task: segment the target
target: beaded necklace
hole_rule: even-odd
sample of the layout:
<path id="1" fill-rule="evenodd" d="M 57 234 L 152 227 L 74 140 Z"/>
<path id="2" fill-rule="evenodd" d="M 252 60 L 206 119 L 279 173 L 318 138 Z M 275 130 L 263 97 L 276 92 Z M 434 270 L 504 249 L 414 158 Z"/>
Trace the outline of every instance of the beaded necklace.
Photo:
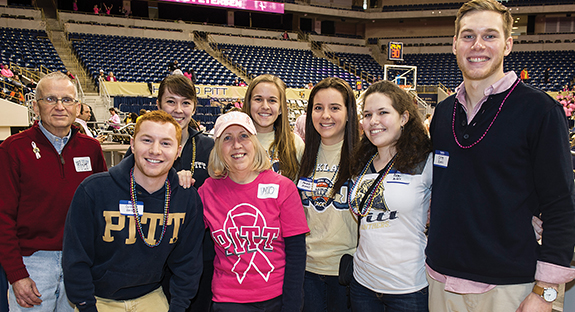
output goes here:
<path id="1" fill-rule="evenodd" d="M 135 168 L 132 168 L 130 174 L 130 182 L 131 200 L 134 217 L 136 221 L 138 232 L 142 240 L 148 247 L 152 248 L 158 246 L 161 242 L 164 236 L 166 229 L 167 222 L 169 213 L 170 195 L 171 195 L 170 189 L 170 182 L 166 177 L 165 188 L 166 186 L 165 201 L 164 212 L 162 228 L 162 232 L 160 237 L 158 241 L 153 245 L 148 243 L 144 238 L 143 231 L 142 233 L 141 219 L 138 213 L 137 206 L 137 198 L 136 194 L 135 181 L 133 173 Z"/>
<path id="2" fill-rule="evenodd" d="M 359 216 L 364 217 L 368 214 L 371 209 L 374 198 L 377 191 L 380 187 L 383 182 L 393 166 L 397 156 L 396 153 L 388 163 L 384 169 L 385 171 L 383 175 L 381 175 L 374 181 L 371 183 L 375 183 L 375 187 L 372 188 L 371 194 L 364 194 L 364 196 L 369 196 L 367 202 L 360 208 L 363 197 L 361 199 L 357 198 L 360 196 L 355 196 L 354 199 L 349 201 L 349 206 L 351 211 L 355 214 Z M 360 175 L 352 184 L 350 190 L 350 197 L 356 189 L 362 183 L 360 183 L 373 161 L 380 153 L 376 153 L 365 166 Z M 387 210 L 387 206 L 384 199 L 382 201 Z M 382 195 L 383 198 L 383 192 Z"/>
<path id="3" fill-rule="evenodd" d="M 193 176 L 195 168 L 196 152 L 196 143 L 193 137 L 192 140 L 192 149 L 193 151 L 191 165 L 191 175 Z"/>
<path id="4" fill-rule="evenodd" d="M 452 122 L 452 132 L 455 139 L 456 144 L 461 148 L 466 149 L 468 149 L 474 146 L 481 141 L 486 135 L 495 121 L 499 114 L 501 110 L 503 105 L 506 101 L 509 96 L 510 95 L 521 80 L 522 79 L 518 79 L 506 96 L 500 105 L 500 106 L 496 114 L 491 122 L 481 137 L 476 141 L 470 145 L 466 146 L 463 146 L 459 141 L 456 135 L 455 130 L 455 120 L 457 104 L 459 103 L 456 98 L 454 104 L 454 108 Z"/>

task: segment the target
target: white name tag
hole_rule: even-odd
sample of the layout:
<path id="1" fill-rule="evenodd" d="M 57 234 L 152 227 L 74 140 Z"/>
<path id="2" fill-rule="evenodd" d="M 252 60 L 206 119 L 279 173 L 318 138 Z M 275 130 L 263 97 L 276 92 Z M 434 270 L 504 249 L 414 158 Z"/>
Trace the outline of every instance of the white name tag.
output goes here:
<path id="1" fill-rule="evenodd" d="M 449 160 L 449 153 L 445 151 L 441 151 L 437 150 L 435 151 L 434 160 L 434 166 L 445 168 L 447 168 Z"/>
<path id="2" fill-rule="evenodd" d="M 92 170 L 90 157 L 86 156 L 84 157 L 74 157 L 73 159 L 76 171 L 77 172 L 91 172 Z"/>
<path id="3" fill-rule="evenodd" d="M 260 199 L 266 199 L 270 198 L 277 199 L 278 197 L 279 189 L 279 185 L 275 184 L 259 184 L 258 187 L 258 194 L 257 198 Z"/>
<path id="4" fill-rule="evenodd" d="M 303 177 L 299 179 L 297 186 L 297 188 L 303 191 L 312 191 L 313 186 L 313 182 L 311 178 L 307 178 Z"/>
<path id="5" fill-rule="evenodd" d="M 388 177 L 385 183 L 411 184 L 410 183 L 412 180 L 413 176 L 409 174 L 403 174 L 400 172 L 396 172 L 392 173 L 390 172 Z"/>
<path id="6" fill-rule="evenodd" d="M 119 210 L 122 215 L 134 215 L 133 207 L 132 205 L 132 201 L 128 200 L 120 200 L 119 205 Z M 144 211 L 144 205 L 142 201 L 137 201 L 136 205 L 137 207 L 139 217 L 140 216 L 142 216 Z"/>

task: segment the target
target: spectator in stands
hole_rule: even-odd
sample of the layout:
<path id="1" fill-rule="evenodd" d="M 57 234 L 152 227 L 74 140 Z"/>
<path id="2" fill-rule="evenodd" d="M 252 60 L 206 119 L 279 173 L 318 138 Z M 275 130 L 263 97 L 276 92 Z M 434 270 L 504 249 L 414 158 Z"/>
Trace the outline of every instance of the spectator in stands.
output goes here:
<path id="1" fill-rule="evenodd" d="M 242 111 L 248 114 L 254 122 L 257 132 L 257 138 L 268 154 L 271 161 L 274 172 L 278 172 L 292 180 L 296 181 L 304 149 L 304 143 L 302 139 L 291 131 L 288 114 L 288 107 L 286 97 L 286 85 L 279 77 L 267 74 L 255 78 L 247 89 L 244 97 L 245 101 Z"/>
<path id="2" fill-rule="evenodd" d="M 166 112 L 176 119 L 182 130 L 182 152 L 173 165 L 179 177 L 180 185 L 186 188 L 193 186 L 198 189 L 209 176 L 207 168 L 210 153 L 214 145 L 214 141 L 193 127 L 193 116 L 196 110 L 197 100 L 196 89 L 190 80 L 180 75 L 171 75 L 163 79 L 159 86 L 157 104 L 158 109 Z M 191 311 L 209 312 L 212 297 L 211 286 L 213 271 L 214 248 L 212 238 L 207 231 L 204 240 L 204 272 L 201 279 L 197 297 L 193 299 L 190 307 Z M 133 153 L 130 148 L 126 153 L 126 157 Z M 169 285 L 164 285 L 164 289 L 168 289 Z M 138 119 L 144 118 L 141 115 Z"/>
<path id="3" fill-rule="evenodd" d="M 144 109 L 140 109 L 139 114 L 139 115 L 136 119 L 136 123 L 138 119 L 142 116 L 146 114 L 148 112 Z"/>
<path id="4" fill-rule="evenodd" d="M 69 304 L 62 279 L 61 256 L 64 222 L 74 193 L 81 182 L 93 173 L 107 171 L 100 144 L 81 134 L 72 125 L 79 109 L 76 88 L 66 76 L 60 72 L 53 72 L 43 77 L 39 82 L 33 108 L 39 120 L 29 129 L 9 137 L 0 146 L 0 215 L 0 262 L 5 270 L 10 283 L 9 298 L 10 311 L 73 311 L 73 307 Z"/>
<path id="5" fill-rule="evenodd" d="M 137 117 L 138 119 L 138 114 L 132 112 L 128 115 L 127 115 L 124 121 L 125 124 L 136 123 Z"/>
<path id="6" fill-rule="evenodd" d="M 134 153 L 106 172 L 83 181 L 74 195 L 64 229 L 64 248 L 62 254 L 62 264 L 64 272 L 64 282 L 69 299 L 81 311 L 152 311 L 157 312 L 184 311 L 196 294 L 202 268 L 202 254 L 201 243 L 205 229 L 202 216 L 202 203 L 195 188 L 186 189 L 178 185 L 178 177 L 172 165 L 180 153 L 181 128 L 170 115 L 162 111 L 155 111 L 146 115 L 137 123 L 131 145 Z M 161 284 L 165 269 L 174 272 L 170 279 L 172 299 L 167 300 L 162 290 Z"/>
<path id="7" fill-rule="evenodd" d="M 545 69 L 544 74 L 544 83 L 549 83 L 550 81 L 550 76 L 551 72 L 549 67 Z"/>
<path id="8" fill-rule="evenodd" d="M 24 87 L 24 86 L 21 81 L 20 77 L 21 76 L 17 74 L 12 77 L 11 82 L 12 84 L 18 87 Z"/>
<path id="9" fill-rule="evenodd" d="M 80 128 L 80 132 L 90 137 L 94 138 L 94 135 L 87 125 L 87 121 L 90 120 L 91 114 L 90 108 L 89 108 L 87 104 L 81 103 L 80 105 L 80 109 L 79 114 L 76 118 L 73 124 Z"/>
<path id="10" fill-rule="evenodd" d="M 196 75 L 194 69 L 190 67 L 188 71 L 189 72 L 184 73 L 184 76 L 191 80 L 194 85 L 196 84 Z"/>
<path id="11" fill-rule="evenodd" d="M 66 71 L 66 75 L 72 80 L 75 80 L 75 76 L 69 71 Z"/>
<path id="12" fill-rule="evenodd" d="M 424 119 L 423 124 L 425 128 L 427 131 L 427 133 L 429 133 L 429 129 L 432 117 L 433 116 L 429 113 L 428 112 L 425 116 L 425 121 Z"/>
<path id="13" fill-rule="evenodd" d="M 305 235 L 309 231 L 296 186 L 288 179 L 272 171 L 267 154 L 255 136 L 257 131 L 249 116 L 241 112 L 232 112 L 219 116 L 214 127 L 216 144 L 210 156 L 209 169 L 210 177 L 199 190 L 204 206 L 204 220 L 215 242 L 216 258 L 214 262 L 215 272 L 213 279 L 213 311 L 228 312 L 245 311 L 300 311 L 303 299 L 302 287 L 305 267 Z M 245 235 L 227 234 L 250 228 L 250 234 Z"/>
<path id="14" fill-rule="evenodd" d="M 131 13 L 130 7 L 126 6 L 122 6 L 121 12 L 124 16 L 124 17 L 128 18 Z"/>
<path id="15" fill-rule="evenodd" d="M 504 58 L 511 53 L 513 45 L 511 34 L 513 19 L 508 8 L 494 0 L 473 0 L 463 4 L 456 16 L 456 29 L 452 49 L 464 79 L 454 94 L 436 106 L 430 129 L 434 152 L 433 185 L 428 242 L 426 249 L 429 289 L 429 307 L 431 311 L 550 311 L 557 296 L 558 285 L 573 280 L 575 270 L 570 268 L 575 242 L 575 209 L 572 197 L 574 190 L 572 166 L 568 142 L 568 128 L 563 109 L 545 93 L 523 83 L 513 71 L 504 73 Z M 533 215 L 542 217 L 544 230 L 542 245 L 538 244 L 532 228 Z"/>
<path id="16" fill-rule="evenodd" d="M 285 32 L 282 34 L 282 39 L 285 40 L 289 40 L 289 35 L 287 31 L 283 31 Z"/>
<path id="17" fill-rule="evenodd" d="M 99 15 L 100 14 L 100 10 L 97 4 L 96 3 L 93 7 L 93 11 L 95 15 Z"/>
<path id="18" fill-rule="evenodd" d="M 314 86 L 312 82 L 310 82 L 303 88 L 311 90 L 311 88 L 312 90 Z"/>
<path id="19" fill-rule="evenodd" d="M 12 72 L 7 64 L 4 64 L 2 70 L 0 72 L 1 75 L 8 78 L 12 78 L 14 76 L 13 72 Z"/>
<path id="20" fill-rule="evenodd" d="M 105 80 L 106 78 L 105 74 L 103 69 L 100 69 L 99 71 L 98 80 Z"/>
<path id="21" fill-rule="evenodd" d="M 182 71 L 179 66 L 179 64 L 177 60 L 175 60 L 168 65 L 169 72 L 170 70 L 171 75 L 184 75 Z"/>
<path id="22" fill-rule="evenodd" d="M 232 85 L 235 86 L 239 86 L 239 80 L 240 79 L 236 78 L 233 83 Z"/>
<path id="23" fill-rule="evenodd" d="M 297 118 L 295 122 L 294 131 L 295 135 L 296 133 L 305 143 L 305 127 L 307 114 L 306 113 L 307 108 L 308 107 L 304 108 L 304 113 Z"/>
<path id="24" fill-rule="evenodd" d="M 529 78 L 530 78 L 528 72 L 527 68 L 525 67 L 524 67 L 520 74 L 521 81 L 522 79 L 524 82 L 528 82 Z"/>
<path id="25" fill-rule="evenodd" d="M 107 4 L 103 3 L 103 7 L 104 5 L 106 15 L 111 15 L 111 11 L 113 7 L 113 4 L 109 5 L 111 6 L 109 7 L 105 5 Z"/>
<path id="26" fill-rule="evenodd" d="M 113 73 L 114 72 L 109 72 L 108 76 L 106 77 L 106 81 L 111 82 L 116 82 L 117 80 Z"/>
<path id="27" fill-rule="evenodd" d="M 108 123 L 109 125 L 107 130 L 111 130 L 118 129 L 121 127 L 121 120 L 115 109 L 113 107 L 109 109 L 111 116 L 108 121 Z"/>
<path id="28" fill-rule="evenodd" d="M 78 10 L 77 0 L 73 0 L 73 5 L 72 3 L 73 11 L 75 12 L 79 11 Z"/>
<path id="29" fill-rule="evenodd" d="M 247 86 L 246 82 L 242 79 L 243 80 L 240 80 L 239 86 L 242 87 L 243 87 Z"/>

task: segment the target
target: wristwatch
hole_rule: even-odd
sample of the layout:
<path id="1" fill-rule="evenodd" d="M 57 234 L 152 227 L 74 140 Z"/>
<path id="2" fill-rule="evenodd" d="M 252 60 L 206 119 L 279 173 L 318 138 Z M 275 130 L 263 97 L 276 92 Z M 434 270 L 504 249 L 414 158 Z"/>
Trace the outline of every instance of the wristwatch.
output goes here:
<path id="1" fill-rule="evenodd" d="M 544 288 L 535 284 L 532 291 L 536 294 L 542 297 L 545 301 L 550 303 L 555 301 L 557 298 L 558 293 L 556 289 L 552 288 Z"/>

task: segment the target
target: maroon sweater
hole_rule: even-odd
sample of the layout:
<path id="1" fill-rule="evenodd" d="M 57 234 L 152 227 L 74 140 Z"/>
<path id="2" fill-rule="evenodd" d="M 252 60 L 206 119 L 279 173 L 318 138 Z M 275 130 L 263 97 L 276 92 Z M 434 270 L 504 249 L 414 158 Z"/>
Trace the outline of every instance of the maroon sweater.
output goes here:
<path id="1" fill-rule="evenodd" d="M 75 191 L 79 184 L 90 174 L 107 170 L 100 145 L 96 140 L 79 133 L 77 128 L 73 127 L 70 139 L 63 149 L 60 155 L 41 131 L 37 121 L 32 128 L 11 136 L 4 141 L 0 146 L 0 262 L 6 272 L 8 280 L 11 283 L 29 276 L 22 259 L 23 256 L 29 256 L 39 250 L 62 251 L 63 231 L 67 212 Z M 39 150 L 40 158 L 37 158 L 32 146 L 33 142 Z"/>

